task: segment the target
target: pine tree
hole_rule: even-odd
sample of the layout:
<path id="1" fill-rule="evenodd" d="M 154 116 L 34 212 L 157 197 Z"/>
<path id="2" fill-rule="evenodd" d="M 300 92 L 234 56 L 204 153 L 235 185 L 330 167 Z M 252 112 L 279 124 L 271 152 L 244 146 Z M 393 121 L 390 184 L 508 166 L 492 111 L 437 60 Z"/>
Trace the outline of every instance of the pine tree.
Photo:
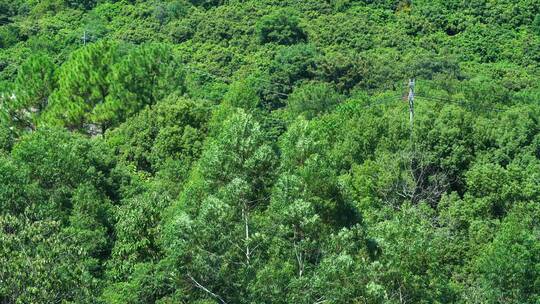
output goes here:
<path id="1" fill-rule="evenodd" d="M 74 52 L 69 60 L 64 63 L 60 68 L 58 77 L 59 87 L 52 95 L 50 105 L 43 120 L 44 124 L 65 126 L 72 129 L 82 129 L 86 124 L 93 123 L 99 124 L 102 129 L 108 126 L 111 114 L 104 117 L 94 115 L 93 109 L 98 105 L 104 103 L 110 89 L 110 83 L 107 76 L 110 74 L 112 65 L 117 59 L 119 53 L 116 43 L 101 41 L 97 43 L 89 45 Z"/>

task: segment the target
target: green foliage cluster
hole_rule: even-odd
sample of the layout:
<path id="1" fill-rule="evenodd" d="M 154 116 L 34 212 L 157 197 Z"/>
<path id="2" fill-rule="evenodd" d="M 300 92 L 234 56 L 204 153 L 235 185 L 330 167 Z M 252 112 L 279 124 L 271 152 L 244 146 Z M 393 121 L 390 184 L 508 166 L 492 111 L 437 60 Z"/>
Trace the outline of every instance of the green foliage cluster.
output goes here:
<path id="1" fill-rule="evenodd" d="M 535 0 L 503 1 L 417 0 L 413 1 L 295 0 L 154 0 L 148 1 L 0 0 L 0 303 L 531 303 L 540 303 L 540 37 L 540 2 Z M 408 78 L 416 78 L 414 123 L 409 122 Z"/>

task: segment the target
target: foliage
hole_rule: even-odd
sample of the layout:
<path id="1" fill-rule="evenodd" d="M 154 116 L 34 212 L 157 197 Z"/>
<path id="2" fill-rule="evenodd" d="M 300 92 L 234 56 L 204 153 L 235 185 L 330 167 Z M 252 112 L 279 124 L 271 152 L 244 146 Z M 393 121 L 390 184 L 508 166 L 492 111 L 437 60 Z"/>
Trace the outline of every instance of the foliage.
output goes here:
<path id="1" fill-rule="evenodd" d="M 113 66 L 111 73 L 108 80 L 110 84 L 110 91 L 102 107 L 98 106 L 94 109 L 99 121 L 104 120 L 117 122 L 122 121 L 136 113 L 147 105 L 151 105 L 162 99 L 172 92 L 176 91 L 180 93 L 184 92 L 183 73 L 173 57 L 172 51 L 168 46 L 159 44 L 145 44 L 129 53 L 125 58 Z M 114 114 L 114 118 L 109 116 Z"/>
<path id="2" fill-rule="evenodd" d="M 98 1 L 92 0 L 0 0 L 0 303 L 488 303 L 540 303 L 540 207 L 540 3 L 536 0 L 502 1 L 412 0 L 326 0 L 239 1 L 205 0 Z M 408 101 L 410 78 L 415 79 L 413 120 Z"/>
<path id="3" fill-rule="evenodd" d="M 95 107 L 100 104 L 104 103 L 109 91 L 109 85 L 108 76 L 111 72 L 111 67 L 117 56 L 117 48 L 116 44 L 107 42 L 99 42 L 80 49 L 73 54 L 70 59 L 61 66 L 58 77 L 59 87 L 51 96 L 50 106 L 45 114 L 45 123 L 55 125 L 65 126 L 76 129 L 83 128 L 84 124 L 89 122 L 106 123 L 103 119 L 94 112 Z"/>
<path id="4" fill-rule="evenodd" d="M 29 58 L 26 62 L 22 64 L 15 81 L 15 98 L 11 108 L 11 114 L 17 121 L 15 122 L 23 127 L 28 127 L 35 128 L 36 123 L 39 119 L 39 115 L 44 111 L 48 104 L 48 99 L 50 95 L 56 87 L 55 71 L 56 67 L 51 58 L 43 54 L 38 54 Z"/>
<path id="5" fill-rule="evenodd" d="M 265 43 L 274 42 L 278 44 L 289 45 L 301 42 L 306 40 L 306 34 L 299 24 L 299 19 L 295 15 L 294 11 L 288 10 L 279 10 L 261 18 L 258 23 L 256 28 L 260 42 Z"/>
<path id="6" fill-rule="evenodd" d="M 341 97 L 326 83 L 306 83 L 296 88 L 287 100 L 289 110 L 294 115 L 303 114 L 306 118 L 310 119 L 326 112 L 330 112 L 340 101 Z"/>

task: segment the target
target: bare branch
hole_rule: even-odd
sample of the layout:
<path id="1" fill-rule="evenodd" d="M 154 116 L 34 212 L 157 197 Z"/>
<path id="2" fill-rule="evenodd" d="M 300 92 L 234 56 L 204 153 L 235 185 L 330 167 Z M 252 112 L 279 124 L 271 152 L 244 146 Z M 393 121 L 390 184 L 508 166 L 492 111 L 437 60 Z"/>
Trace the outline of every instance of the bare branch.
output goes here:
<path id="1" fill-rule="evenodd" d="M 196 287 L 211 295 L 213 297 L 217 299 L 223 304 L 227 304 L 227 303 L 223 298 L 216 294 L 211 291 L 202 285 L 197 281 L 189 274 L 188 275 L 189 279 L 194 283 Z"/>

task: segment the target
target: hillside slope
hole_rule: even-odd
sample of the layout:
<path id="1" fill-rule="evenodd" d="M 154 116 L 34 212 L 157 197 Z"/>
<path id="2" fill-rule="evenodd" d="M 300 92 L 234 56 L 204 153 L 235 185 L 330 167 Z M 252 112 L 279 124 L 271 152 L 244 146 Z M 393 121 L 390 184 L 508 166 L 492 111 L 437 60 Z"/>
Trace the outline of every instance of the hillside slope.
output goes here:
<path id="1" fill-rule="evenodd" d="M 540 303 L 540 1 L 444 0 L 174 0 L 170 1 L 0 0 L 0 303 L 506 303 Z M 411 121 L 408 96 L 414 95 L 414 117 Z"/>

